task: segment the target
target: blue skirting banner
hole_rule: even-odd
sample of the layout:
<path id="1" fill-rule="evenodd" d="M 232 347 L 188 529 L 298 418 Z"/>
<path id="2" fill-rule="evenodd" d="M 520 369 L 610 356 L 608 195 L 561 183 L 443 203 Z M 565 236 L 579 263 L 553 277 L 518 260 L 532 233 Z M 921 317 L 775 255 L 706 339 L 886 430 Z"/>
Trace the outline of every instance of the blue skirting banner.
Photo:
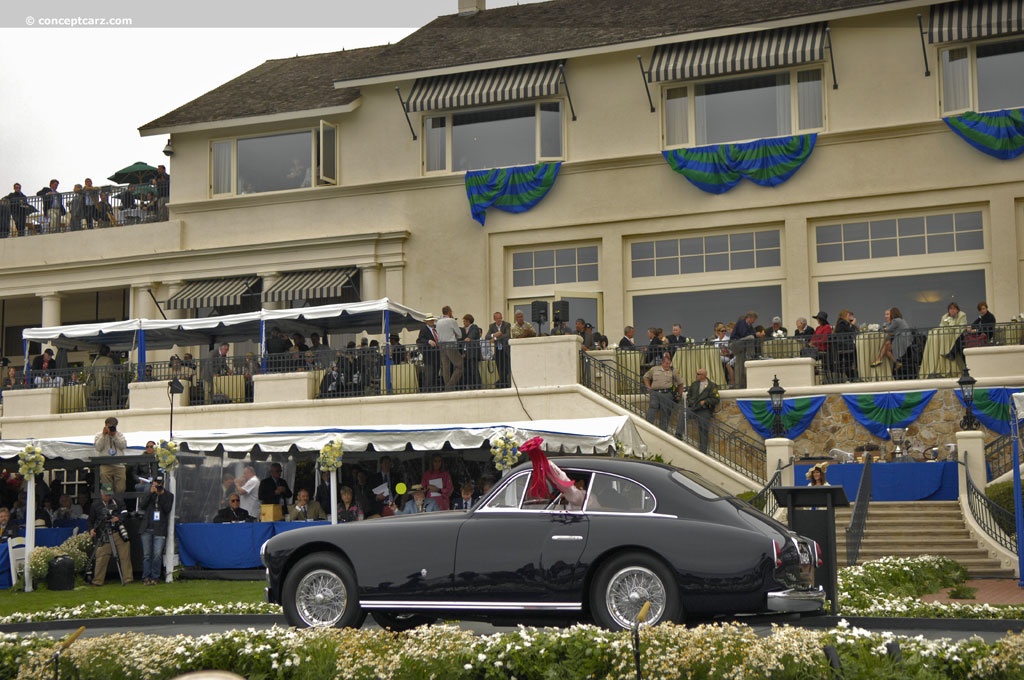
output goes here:
<path id="1" fill-rule="evenodd" d="M 788 180 L 808 159 L 816 144 L 816 134 L 764 139 L 745 143 L 715 145 L 686 149 L 663 150 L 663 155 L 670 167 L 700 189 L 710 193 L 721 194 L 735 187 L 743 177 L 761 186 L 774 187 Z"/>
<path id="2" fill-rule="evenodd" d="M 1023 391 L 1019 388 L 975 388 L 974 393 L 974 400 L 971 411 L 984 427 L 1000 435 L 1007 435 L 1011 433 L 1011 411 L 1010 407 L 1011 395 Z M 961 390 L 957 389 L 955 392 L 961 404 L 966 407 Z"/>
<path id="3" fill-rule="evenodd" d="M 908 392 L 894 392 L 875 394 L 842 395 L 852 416 L 860 424 L 873 434 L 885 440 L 889 439 L 888 428 L 904 428 L 917 419 L 937 392 L 935 390 Z"/>
<path id="4" fill-rule="evenodd" d="M 982 113 L 968 112 L 960 115 L 943 118 L 950 129 L 977 150 L 1002 160 L 1011 160 L 1024 153 L 1024 109 L 994 111 Z"/>
<path id="5" fill-rule="evenodd" d="M 535 165 L 466 172 L 465 185 L 473 219 L 484 225 L 487 208 L 494 207 L 507 212 L 516 213 L 524 212 L 532 208 L 544 198 L 552 187 L 560 169 L 561 163 L 542 163 Z"/>
<path id="6" fill-rule="evenodd" d="M 783 437 L 793 440 L 800 436 L 810 425 L 826 400 L 825 396 L 813 396 L 784 399 L 781 417 L 784 430 Z M 747 419 L 751 426 L 761 437 L 766 439 L 772 437 L 772 428 L 774 421 L 774 413 L 769 399 L 738 399 L 737 404 L 741 412 Z"/>

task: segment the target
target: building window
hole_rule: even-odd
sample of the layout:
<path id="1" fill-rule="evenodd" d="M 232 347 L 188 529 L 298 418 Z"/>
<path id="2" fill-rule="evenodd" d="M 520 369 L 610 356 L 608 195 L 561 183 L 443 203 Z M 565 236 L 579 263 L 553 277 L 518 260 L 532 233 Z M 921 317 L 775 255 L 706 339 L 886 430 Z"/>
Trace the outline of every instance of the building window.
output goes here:
<path id="1" fill-rule="evenodd" d="M 816 227 L 817 262 L 822 263 L 874 259 L 890 257 L 947 253 L 984 249 L 982 214 L 980 211 L 851 222 Z"/>
<path id="2" fill-rule="evenodd" d="M 514 253 L 512 257 L 512 275 L 514 287 L 524 287 L 563 284 L 594 281 L 598 281 L 598 246 L 581 246 L 577 247 L 528 251 Z"/>
<path id="3" fill-rule="evenodd" d="M 813 68 L 739 77 L 664 88 L 664 104 L 665 146 L 669 148 L 690 145 L 696 146 L 789 135 L 795 133 L 822 129 L 824 124 L 822 73 L 819 68 Z"/>
<path id="4" fill-rule="evenodd" d="M 425 168 L 426 172 L 445 171 L 457 172 L 532 164 L 546 160 L 559 160 L 564 157 L 563 144 L 562 106 L 560 102 L 545 101 L 424 117 L 424 144 Z"/>
<path id="5" fill-rule="evenodd" d="M 258 193 L 305 188 L 322 184 L 336 184 L 338 175 L 336 126 L 322 122 L 319 128 L 272 135 L 258 136 L 214 141 L 211 147 L 211 190 L 213 195 Z"/>
<path id="6" fill-rule="evenodd" d="M 781 266 L 780 230 L 746 232 L 709 236 L 635 242 L 631 247 L 632 278 L 669 276 L 750 269 Z"/>
<path id="7" fill-rule="evenodd" d="M 951 47 L 941 52 L 943 102 L 942 109 L 944 114 L 973 110 L 978 112 L 999 110 L 1024 106 L 1024 38 Z"/>

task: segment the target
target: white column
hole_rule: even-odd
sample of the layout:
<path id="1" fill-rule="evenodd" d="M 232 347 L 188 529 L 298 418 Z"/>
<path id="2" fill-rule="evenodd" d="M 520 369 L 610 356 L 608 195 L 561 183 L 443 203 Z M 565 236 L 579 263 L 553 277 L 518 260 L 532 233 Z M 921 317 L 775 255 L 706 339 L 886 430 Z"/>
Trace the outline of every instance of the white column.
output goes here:
<path id="1" fill-rule="evenodd" d="M 781 466 L 782 474 L 780 482 L 780 486 L 791 486 L 795 485 L 794 472 L 794 466 L 790 465 L 794 457 L 794 442 L 786 438 L 772 438 L 765 440 L 766 460 L 766 479 L 769 480 Z"/>
<path id="2" fill-rule="evenodd" d="M 62 294 L 55 292 L 47 292 L 45 293 L 37 293 L 37 297 L 41 298 L 42 302 L 41 321 L 43 327 L 61 326 L 61 304 Z"/>
<path id="3" fill-rule="evenodd" d="M 404 297 L 404 264 L 384 265 L 384 277 L 385 285 L 381 297 L 386 297 L 395 302 L 402 304 Z"/>
<path id="4" fill-rule="evenodd" d="M 263 291 L 266 292 L 281 279 L 281 274 L 278 272 L 259 272 L 258 275 L 262 278 L 263 284 Z M 278 302 L 263 302 L 262 304 L 263 308 L 275 310 L 285 308 L 286 303 Z"/>
<path id="5" fill-rule="evenodd" d="M 359 265 L 360 275 L 360 297 L 362 301 L 375 300 L 380 298 L 379 291 L 379 279 L 380 269 L 379 265 L 375 263 Z"/>

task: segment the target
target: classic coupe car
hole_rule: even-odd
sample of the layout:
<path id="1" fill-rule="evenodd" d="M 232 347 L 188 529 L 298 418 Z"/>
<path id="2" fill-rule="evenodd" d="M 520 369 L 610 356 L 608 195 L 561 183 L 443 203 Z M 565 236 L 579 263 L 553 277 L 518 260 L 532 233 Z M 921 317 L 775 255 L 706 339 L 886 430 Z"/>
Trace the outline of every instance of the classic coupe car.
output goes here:
<path id="1" fill-rule="evenodd" d="M 812 586 L 813 568 L 821 562 L 819 546 L 689 472 L 662 464 L 625 459 L 584 456 L 551 459 L 585 494 L 573 493 L 575 504 L 549 483 L 547 495 L 528 492 L 534 471 L 529 464 L 513 468 L 472 510 L 415 514 L 289 531 L 269 539 L 260 550 L 268 581 L 266 601 L 281 604 L 288 622 L 295 626 L 360 626 L 369 612 L 383 627 L 403 629 L 442 618 L 503 622 L 556 623 L 590 621 L 612 629 L 629 628 L 646 601 L 651 605 L 644 625 L 725 614 L 822 611 L 824 592 Z"/>

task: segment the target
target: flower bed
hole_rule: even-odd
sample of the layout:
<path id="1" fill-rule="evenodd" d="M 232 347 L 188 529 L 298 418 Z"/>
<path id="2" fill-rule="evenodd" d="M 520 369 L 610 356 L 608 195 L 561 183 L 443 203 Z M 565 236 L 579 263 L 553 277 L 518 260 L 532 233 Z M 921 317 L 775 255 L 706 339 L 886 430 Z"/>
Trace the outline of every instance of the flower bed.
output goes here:
<path id="1" fill-rule="evenodd" d="M 633 646 L 628 632 L 615 633 L 584 624 L 562 629 L 520 627 L 517 631 L 481 637 L 453 626 L 437 625 L 398 634 L 380 630 L 308 630 L 282 629 L 234 631 L 198 637 L 165 637 L 128 633 L 76 642 L 62 657 L 62 676 L 86 679 L 158 680 L 199 669 L 229 670 L 248 678 L 378 680 L 443 678 L 447 680 L 571 680 L 587 678 L 610 680 L 636 678 Z M 760 635 L 748 626 L 730 623 L 691 627 L 664 625 L 641 630 L 641 664 L 645 678 L 661 680 L 688 678 L 764 680 L 823 680 L 835 677 L 822 648 L 834 646 L 847 680 L 887 678 L 932 680 L 947 678 L 1008 680 L 1024 677 L 1024 634 L 1010 634 L 992 645 L 976 638 L 962 641 L 928 640 L 854 628 L 843 622 L 830 632 L 776 625 L 768 635 Z M 884 559 L 840 571 L 840 602 L 845 615 L 1022 618 L 1024 608 L 970 604 L 940 605 L 920 603 L 918 596 L 963 582 L 966 573 L 959 564 L 942 557 Z M 278 606 L 254 603 L 200 603 L 175 608 L 115 605 L 104 602 L 42 613 L 7 616 L 2 623 L 52 619 L 79 619 L 112 616 L 175 615 L 221 613 L 279 613 Z M 0 640 L 0 678 L 50 678 L 55 641 L 35 636 L 1 635 Z M 891 658 L 888 644 L 899 642 L 901 660 Z"/>
<path id="2" fill-rule="evenodd" d="M 481 637 L 455 627 L 440 625 L 396 635 L 385 631 L 280 629 L 234 631 L 198 637 L 162 637 L 128 633 L 78 641 L 61 658 L 61 675 L 82 680 L 161 679 L 200 669 L 228 670 L 248 678 L 378 680 L 443 678 L 447 680 L 570 680 L 593 678 L 612 680 L 636 678 L 633 648 L 628 632 L 615 633 L 583 624 L 565 629 L 520 628 L 513 632 Z M 934 679 L 945 678 L 1010 679 L 1024 676 L 1024 635 L 1011 635 L 991 645 L 976 639 L 961 642 L 933 641 L 869 632 L 843 625 L 833 631 L 823 632 L 783 626 L 762 637 L 743 624 L 717 624 L 689 628 L 668 624 L 641 631 L 641 663 L 646 679 L 671 680 L 684 678 L 806 680 L 834 678 L 822 649 L 826 644 L 836 647 L 847 680 L 866 678 Z M 15 679 L 52 676 L 52 653 L 56 642 L 33 636 L 0 635 L 0 677 Z M 898 639 L 903 659 L 896 661 L 889 656 L 886 644 Z"/>

